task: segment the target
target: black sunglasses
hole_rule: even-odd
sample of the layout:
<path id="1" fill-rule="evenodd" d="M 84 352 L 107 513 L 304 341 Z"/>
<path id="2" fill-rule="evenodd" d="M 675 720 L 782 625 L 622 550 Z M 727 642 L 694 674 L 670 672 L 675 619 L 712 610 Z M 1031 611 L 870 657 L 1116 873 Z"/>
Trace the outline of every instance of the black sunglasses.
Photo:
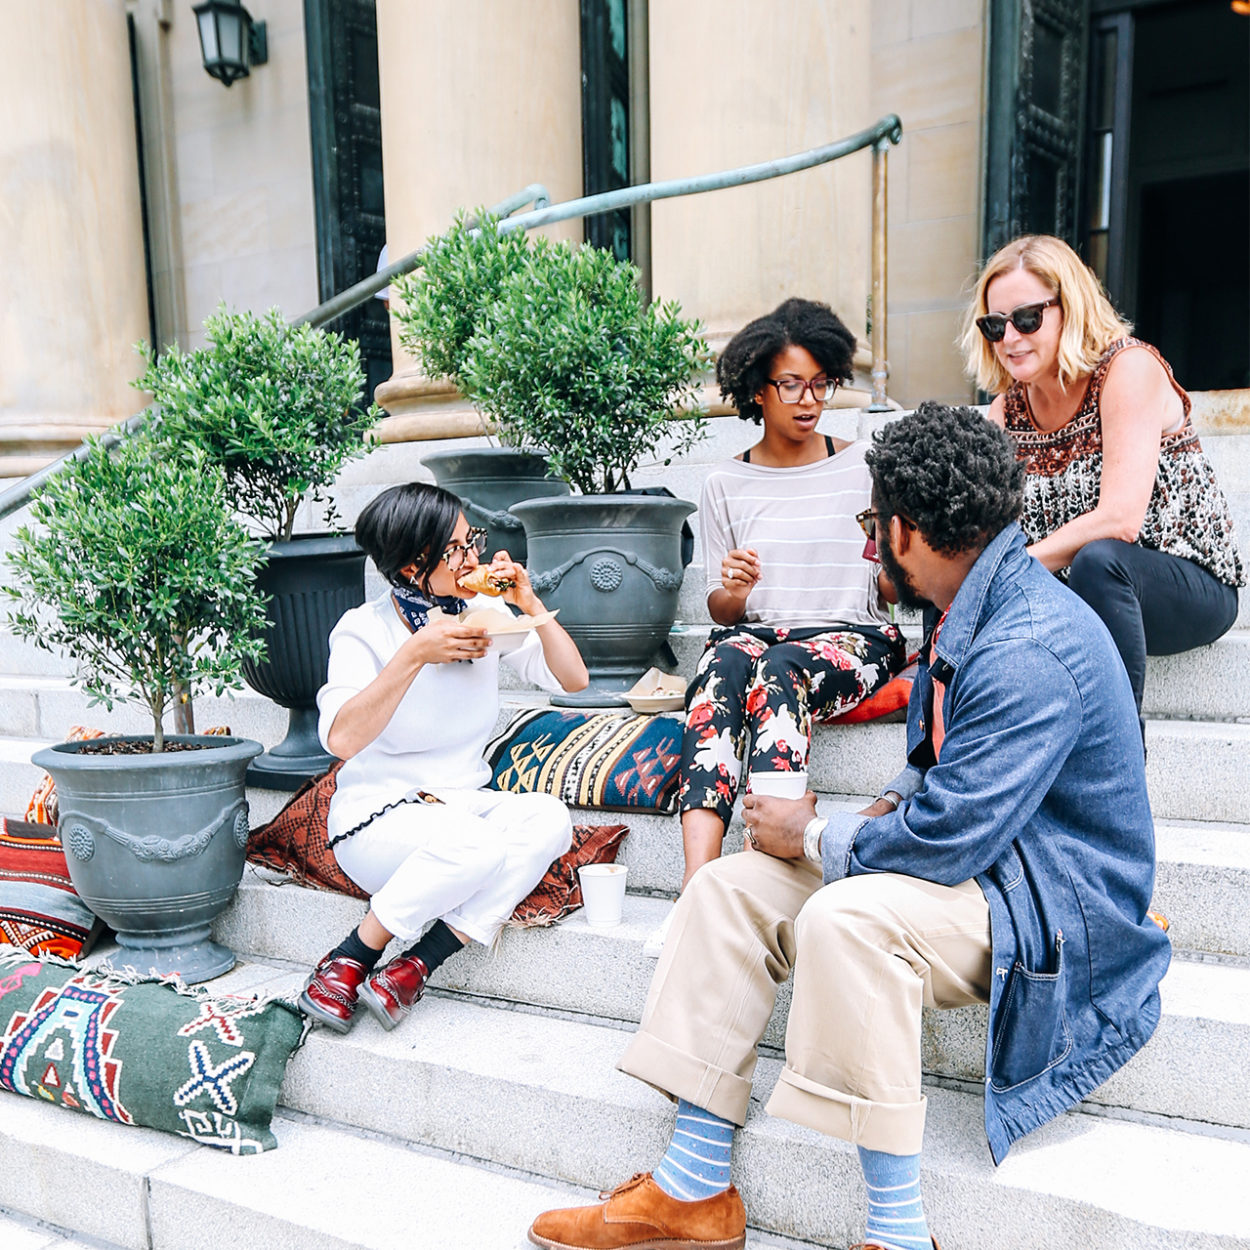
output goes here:
<path id="1" fill-rule="evenodd" d="M 976 325 L 986 340 L 993 343 L 999 342 L 1004 338 L 1008 322 L 1015 326 L 1016 330 L 1023 335 L 1030 335 L 1038 331 L 1043 323 L 1045 310 L 1052 306 L 1058 306 L 1060 302 L 1056 296 L 1044 301 L 1021 305 L 1006 314 L 990 313 L 977 318 Z"/>

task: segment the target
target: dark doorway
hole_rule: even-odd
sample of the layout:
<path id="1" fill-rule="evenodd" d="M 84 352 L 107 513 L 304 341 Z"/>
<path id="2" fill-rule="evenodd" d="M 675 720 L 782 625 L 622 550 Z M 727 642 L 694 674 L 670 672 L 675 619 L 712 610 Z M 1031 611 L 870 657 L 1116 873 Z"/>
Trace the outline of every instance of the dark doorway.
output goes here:
<path id="1" fill-rule="evenodd" d="M 1183 3 L 1127 4 L 1096 0 L 1095 32 L 1114 30 L 1115 51 L 1103 54 L 1102 77 L 1114 80 L 1114 91 L 1103 90 L 1105 98 L 1117 97 L 1102 144 L 1111 151 L 1113 164 L 1103 205 L 1090 204 L 1090 226 L 1107 225 L 1105 261 L 1097 245 L 1089 253 L 1115 304 L 1134 322 L 1139 335 L 1159 347 L 1187 389 L 1215 389 L 1250 385 L 1250 18 L 1236 14 L 1225 0 L 1187 0 Z"/>
<path id="2" fill-rule="evenodd" d="M 1184 386 L 1199 390 L 1250 387 L 1250 173 L 1242 172 L 1151 183 L 1142 188 L 1139 232 L 1140 254 L 1135 321 L 1138 334 L 1159 348 Z"/>
<path id="3" fill-rule="evenodd" d="M 304 0 L 320 297 L 322 302 L 375 271 L 386 240 L 375 0 Z M 389 320 L 382 302 L 373 298 L 328 327 L 359 341 L 370 399 L 375 388 L 392 374 Z"/>

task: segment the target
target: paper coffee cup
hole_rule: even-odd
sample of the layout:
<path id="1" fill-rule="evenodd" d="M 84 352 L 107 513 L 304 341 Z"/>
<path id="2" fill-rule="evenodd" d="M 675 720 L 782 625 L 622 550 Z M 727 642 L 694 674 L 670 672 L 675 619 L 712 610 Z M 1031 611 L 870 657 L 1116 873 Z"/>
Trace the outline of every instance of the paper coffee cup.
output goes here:
<path id="1" fill-rule="evenodd" d="M 749 780 L 749 790 L 755 794 L 791 799 L 801 799 L 807 791 L 808 775 L 806 771 L 762 771 L 751 773 Z"/>
<path id="2" fill-rule="evenodd" d="M 587 923 L 592 927 L 601 928 L 615 927 L 621 923 L 628 866 L 616 864 L 593 864 L 580 867 L 578 871 Z"/>

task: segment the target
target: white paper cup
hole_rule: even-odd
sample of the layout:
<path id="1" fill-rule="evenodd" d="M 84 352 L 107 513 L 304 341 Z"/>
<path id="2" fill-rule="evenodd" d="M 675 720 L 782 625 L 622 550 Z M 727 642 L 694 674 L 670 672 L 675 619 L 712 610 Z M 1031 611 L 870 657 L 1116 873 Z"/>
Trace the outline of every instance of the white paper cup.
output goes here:
<path id="1" fill-rule="evenodd" d="M 628 866 L 616 864 L 593 864 L 580 867 L 578 871 L 587 923 L 592 927 L 601 928 L 615 927 L 621 923 Z"/>
<path id="2" fill-rule="evenodd" d="M 801 799 L 807 791 L 808 775 L 806 771 L 762 771 L 751 773 L 749 780 L 749 790 L 755 794 L 791 799 Z"/>

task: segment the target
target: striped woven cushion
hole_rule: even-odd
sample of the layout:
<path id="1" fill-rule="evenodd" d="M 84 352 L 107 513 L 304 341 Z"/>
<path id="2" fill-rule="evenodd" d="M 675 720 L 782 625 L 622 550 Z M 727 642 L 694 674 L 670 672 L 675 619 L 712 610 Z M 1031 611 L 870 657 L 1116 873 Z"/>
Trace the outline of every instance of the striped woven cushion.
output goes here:
<path id="1" fill-rule="evenodd" d="M 84 954 L 99 927 L 95 917 L 77 894 L 71 882 L 60 842 L 49 826 L 0 817 L 0 942 L 22 947 L 33 954 L 76 958 Z"/>
<path id="2" fill-rule="evenodd" d="M 542 709 L 520 712 L 487 747 L 485 757 L 492 770 L 491 787 L 503 791 L 553 794 L 568 805 L 606 810 L 652 810 L 671 815 L 677 807 L 683 720 L 667 716 L 625 717 L 610 714 Z"/>

